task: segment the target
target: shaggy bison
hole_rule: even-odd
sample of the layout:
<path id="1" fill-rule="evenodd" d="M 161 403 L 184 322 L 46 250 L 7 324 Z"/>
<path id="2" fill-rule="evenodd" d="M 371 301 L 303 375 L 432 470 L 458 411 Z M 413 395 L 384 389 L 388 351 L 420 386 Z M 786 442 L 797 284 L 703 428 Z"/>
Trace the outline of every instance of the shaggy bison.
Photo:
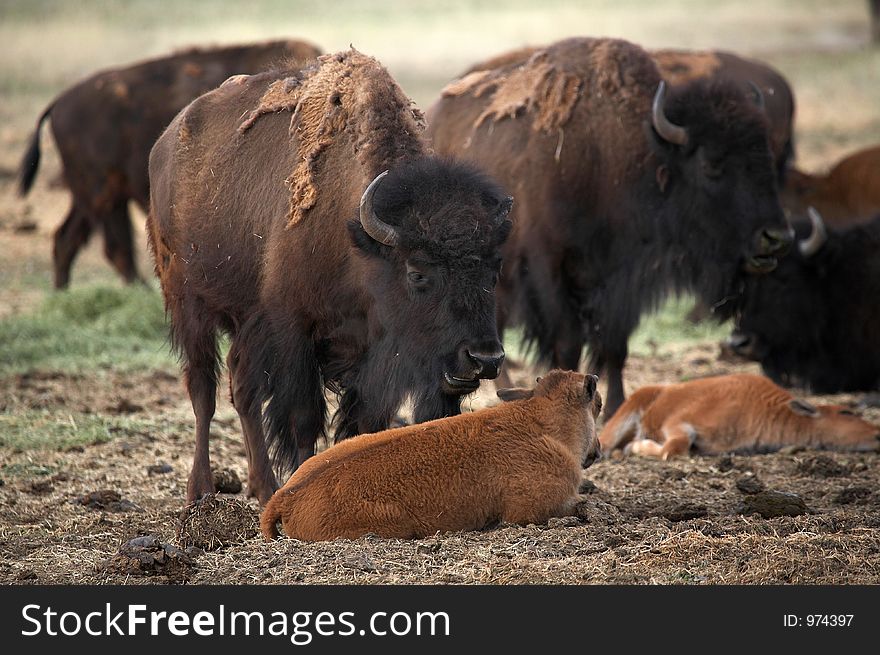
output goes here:
<path id="1" fill-rule="evenodd" d="M 267 441 L 278 469 L 290 471 L 312 454 L 325 428 L 325 386 L 339 395 L 335 438 L 385 429 L 402 401 L 411 397 L 417 422 L 459 413 L 461 397 L 497 375 L 504 353 L 496 328 L 495 286 L 501 261 L 500 248 L 510 229 L 508 213 L 512 202 L 492 180 L 468 165 L 427 154 L 422 116 L 377 60 L 354 51 L 320 57 L 316 65 L 235 78 L 196 100 L 177 116 L 154 146 L 150 158 L 151 209 L 147 224 L 150 245 L 170 317 L 173 343 L 181 352 L 186 383 L 196 416 L 196 454 L 186 493 L 190 500 L 213 490 L 208 453 L 209 425 L 214 412 L 219 360 L 216 336 L 219 329 L 232 336 L 227 360 L 232 401 L 241 418 L 249 465 L 249 493 L 265 503 L 278 486 L 267 454 Z"/>
<path id="2" fill-rule="evenodd" d="M 611 415 L 624 399 L 622 374 L 629 338 L 643 312 L 656 306 L 670 290 L 694 290 L 721 313 L 733 310 L 744 273 L 764 273 L 772 269 L 793 238 L 778 201 L 765 114 L 739 86 L 726 82 L 698 80 L 669 91 L 649 53 L 623 40 L 578 38 L 562 41 L 495 68 L 475 71 L 449 84 L 429 112 L 429 131 L 438 152 L 459 155 L 485 168 L 518 196 L 514 229 L 504 251 L 504 273 L 499 288 L 499 328 L 522 323 L 526 340 L 536 346 L 539 356 L 557 368 L 577 369 L 585 342 L 591 350 L 590 370 L 608 372 L 607 414 Z"/>
<path id="3" fill-rule="evenodd" d="M 132 229 L 128 208 L 128 200 L 134 200 L 146 213 L 149 201 L 148 160 L 150 148 L 174 116 L 191 100 L 217 86 L 233 74 L 259 72 L 283 61 L 304 62 L 321 54 L 315 46 L 301 41 L 285 40 L 255 44 L 191 50 L 121 68 L 100 72 L 70 87 L 55 99 L 40 116 L 20 168 L 20 194 L 27 194 L 37 173 L 40 156 L 40 128 L 45 119 L 51 119 L 51 127 L 63 166 L 63 177 L 72 195 L 72 204 L 66 219 L 55 231 L 53 255 L 55 287 L 62 288 L 68 286 L 72 263 L 95 229 L 101 228 L 104 238 L 104 252 L 111 264 L 128 283 L 139 279 L 134 253 Z"/>
<path id="4" fill-rule="evenodd" d="M 277 521 L 281 520 L 286 535 L 308 541 L 358 537 L 369 532 L 388 538 L 418 538 L 444 531 L 481 529 L 499 521 L 524 524 L 545 522 L 552 517 L 570 514 L 577 501 L 582 468 L 591 464 L 599 454 L 594 422 L 602 406 L 595 376 L 555 370 L 540 378 L 534 391 L 508 389 L 498 395 L 512 402 L 472 413 L 358 437 L 331 447 L 304 463 L 266 505 L 261 517 L 261 530 L 267 539 L 278 537 Z"/>
<path id="5" fill-rule="evenodd" d="M 781 260 L 778 268 L 769 275 L 748 281 L 746 292 L 746 302 L 737 316 L 735 328 L 726 346 L 739 355 L 761 363 L 763 371 L 779 384 L 809 388 L 816 393 L 880 390 L 880 236 L 880 214 L 868 223 L 843 227 L 825 226 L 820 215 L 811 209 L 811 224 L 797 222 L 798 248 Z"/>
<path id="6" fill-rule="evenodd" d="M 606 454 L 621 448 L 638 455 L 668 458 L 693 452 L 704 454 L 770 452 L 793 444 L 810 448 L 852 451 L 876 451 L 880 445 L 880 428 L 859 418 L 846 408 L 838 405 L 814 406 L 793 396 L 763 376 L 747 374 L 735 374 L 694 380 L 677 384 L 642 387 L 630 396 L 603 428 L 599 439 Z"/>

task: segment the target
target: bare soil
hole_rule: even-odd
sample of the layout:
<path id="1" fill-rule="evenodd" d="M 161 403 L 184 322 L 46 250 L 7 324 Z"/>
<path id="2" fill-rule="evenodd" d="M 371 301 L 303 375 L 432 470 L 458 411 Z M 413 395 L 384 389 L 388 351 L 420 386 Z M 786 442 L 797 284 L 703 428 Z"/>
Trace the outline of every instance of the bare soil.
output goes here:
<path id="1" fill-rule="evenodd" d="M 309 543 L 286 539 L 266 543 L 256 532 L 258 505 L 243 494 L 220 494 L 188 509 L 183 502 L 192 446 L 191 409 L 176 375 L 155 371 L 140 374 L 87 376 L 52 373 L 13 376 L 0 380 L 0 396 L 20 408 L 87 410 L 149 419 L 155 430 L 120 430 L 112 441 L 48 453 L 1 451 L 0 465 L 5 473 L 0 486 L 0 584 L 241 584 L 773 584 L 875 584 L 880 582 L 880 472 L 877 454 L 850 454 L 796 450 L 753 456 L 692 457 L 669 462 L 633 458 L 602 460 L 586 471 L 588 501 L 578 507 L 578 515 L 529 526 L 505 525 L 479 532 L 447 533 L 420 540 L 388 540 L 369 535 L 353 541 Z M 628 367 L 628 387 L 755 367 L 717 360 L 713 343 L 687 348 L 675 357 L 633 357 Z M 246 479 L 245 455 L 234 412 L 221 397 L 212 443 L 213 464 L 229 476 Z M 495 401 L 490 383 L 468 405 L 472 410 Z M 823 398 L 856 405 L 859 396 L 836 396 Z M 864 415 L 880 424 L 880 409 L 867 408 Z M 517 382 L 527 382 L 537 371 L 518 371 Z"/>

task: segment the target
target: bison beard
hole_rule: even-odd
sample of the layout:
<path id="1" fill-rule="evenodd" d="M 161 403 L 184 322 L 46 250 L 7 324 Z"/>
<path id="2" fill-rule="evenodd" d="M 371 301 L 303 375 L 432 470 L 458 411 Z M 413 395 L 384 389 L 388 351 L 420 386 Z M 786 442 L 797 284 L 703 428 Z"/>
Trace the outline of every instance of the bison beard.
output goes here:
<path id="1" fill-rule="evenodd" d="M 547 365 L 576 370 L 585 344 L 590 348 L 589 371 L 607 371 L 606 415 L 610 416 L 623 400 L 622 370 L 627 356 L 627 342 L 643 313 L 652 309 L 670 292 L 693 290 L 721 316 L 734 310 L 744 272 L 761 273 L 771 270 L 792 239 L 779 203 L 765 115 L 737 84 L 700 80 L 669 91 L 668 95 L 652 57 L 636 45 L 613 39 L 569 39 L 544 48 L 495 59 L 502 65 L 490 70 L 476 69 L 448 86 L 428 114 L 429 130 L 437 152 L 453 153 L 477 163 L 518 194 L 514 231 L 505 247 L 505 274 L 499 286 L 499 328 L 521 323 L 526 338 Z"/>
<path id="2" fill-rule="evenodd" d="M 416 421 L 459 413 L 461 396 L 477 388 L 480 379 L 495 377 L 504 355 L 496 327 L 494 287 L 500 263 L 500 248 L 508 233 L 511 201 L 494 182 L 471 166 L 426 154 L 420 115 L 378 61 L 353 51 L 321 57 L 314 67 L 243 77 L 197 99 L 178 116 L 154 146 L 150 159 L 151 211 L 147 225 L 151 248 L 196 417 L 196 454 L 187 489 L 188 501 L 213 490 L 208 454 L 208 438 L 219 366 L 216 337 L 220 329 L 231 336 L 228 366 L 232 402 L 240 416 L 248 459 L 249 493 L 265 503 L 278 486 L 268 456 L 282 475 L 312 456 L 326 420 L 325 387 L 339 394 L 335 438 L 384 429 L 407 396 L 414 400 Z"/>

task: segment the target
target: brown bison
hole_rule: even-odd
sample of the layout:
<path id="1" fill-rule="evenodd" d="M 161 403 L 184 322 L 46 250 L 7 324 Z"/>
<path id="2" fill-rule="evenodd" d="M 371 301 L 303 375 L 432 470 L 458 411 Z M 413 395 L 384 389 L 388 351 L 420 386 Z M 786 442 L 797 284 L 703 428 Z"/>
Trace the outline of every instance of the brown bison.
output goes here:
<path id="1" fill-rule="evenodd" d="M 499 329 L 516 322 L 525 326 L 525 338 L 551 366 L 577 370 L 584 343 L 591 348 L 590 370 L 608 372 L 606 412 L 609 416 L 624 400 L 622 373 L 627 354 L 627 343 L 643 312 L 656 306 L 670 290 L 694 290 L 722 314 L 735 308 L 744 273 L 769 272 L 793 239 L 779 203 L 765 114 L 739 86 L 725 81 L 698 80 L 668 91 L 650 54 L 623 40 L 576 38 L 536 50 L 528 59 L 474 72 L 448 85 L 429 112 L 429 131 L 437 152 L 459 155 L 485 168 L 518 196 L 514 229 L 504 249 L 504 272 L 499 289 Z"/>
<path id="2" fill-rule="evenodd" d="M 793 396 L 763 376 L 747 374 L 737 374 L 700 379 L 677 384 L 642 387 L 631 395 L 602 429 L 600 436 L 601 446 L 606 454 L 622 448 L 635 454 L 665 459 L 692 452 L 703 454 L 771 452 L 793 444 L 810 448 L 856 451 L 874 451 L 880 447 L 880 428 L 857 417 L 851 410 L 839 405 L 814 406 Z"/>
<path id="3" fill-rule="evenodd" d="M 761 363 L 763 372 L 779 384 L 809 388 L 815 393 L 880 390 L 880 236 L 880 213 L 867 223 L 840 226 L 826 225 L 816 210 L 809 210 L 810 222 L 796 220 L 794 224 L 798 237 L 798 247 L 780 261 L 778 268 L 768 275 L 746 281 L 745 300 L 736 316 L 735 329 L 724 347 L 738 355 Z"/>
<path id="4" fill-rule="evenodd" d="M 826 173 L 809 174 L 796 169 L 791 169 L 788 182 L 781 194 L 782 204 L 794 218 L 805 218 L 809 207 L 816 209 L 828 225 L 838 227 L 867 222 L 880 212 L 880 146 L 875 146 L 852 153 L 841 159 Z"/>
<path id="5" fill-rule="evenodd" d="M 265 503 L 278 486 L 268 460 L 264 429 L 278 469 L 290 471 L 312 454 L 325 428 L 325 386 L 339 395 L 335 438 L 385 429 L 404 399 L 412 399 L 414 420 L 420 422 L 459 413 L 461 397 L 477 389 L 481 379 L 496 377 L 505 354 L 496 329 L 495 285 L 500 265 L 500 248 L 512 225 L 507 217 L 512 202 L 493 181 L 469 165 L 430 155 L 423 137 L 423 117 L 377 60 L 354 51 L 320 57 L 313 66 L 237 77 L 194 101 L 176 117 L 154 146 L 150 158 L 151 209 L 147 222 L 149 241 L 170 317 L 173 343 L 181 353 L 186 382 L 196 417 L 196 454 L 186 493 L 191 500 L 213 490 L 208 454 L 209 425 L 214 412 L 219 360 L 216 336 L 219 329 L 232 336 L 227 361 L 232 402 L 240 415 L 249 463 L 249 493 Z"/>
<path id="6" fill-rule="evenodd" d="M 99 72 L 67 89 L 48 106 L 39 118 L 20 168 L 20 194 L 28 194 L 37 172 L 40 156 L 40 127 L 50 117 L 52 131 L 62 162 L 64 179 L 72 195 L 72 205 L 66 218 L 54 233 L 54 283 L 57 289 L 68 286 L 72 262 L 96 228 L 103 232 L 105 256 L 126 282 L 140 279 L 136 266 L 128 202 L 133 199 L 146 213 L 149 201 L 148 158 L 153 143 L 176 114 L 194 98 L 214 88 L 233 74 L 259 72 L 283 61 L 304 62 L 320 54 L 320 49 L 303 41 L 286 40 L 254 44 L 190 50 L 121 68 Z"/>
<path id="7" fill-rule="evenodd" d="M 578 492 L 583 467 L 589 466 L 599 455 L 594 423 L 602 405 L 595 376 L 555 370 L 538 379 L 535 391 L 505 390 L 498 395 L 512 402 L 468 414 L 356 437 L 327 449 L 306 462 L 267 503 L 261 517 L 261 530 L 267 539 L 278 537 L 277 521 L 289 537 L 311 541 L 358 537 L 369 532 L 388 538 L 419 538 L 443 531 L 478 530 L 499 521 L 524 524 L 545 522 L 551 517 L 569 515 L 579 499 Z"/>

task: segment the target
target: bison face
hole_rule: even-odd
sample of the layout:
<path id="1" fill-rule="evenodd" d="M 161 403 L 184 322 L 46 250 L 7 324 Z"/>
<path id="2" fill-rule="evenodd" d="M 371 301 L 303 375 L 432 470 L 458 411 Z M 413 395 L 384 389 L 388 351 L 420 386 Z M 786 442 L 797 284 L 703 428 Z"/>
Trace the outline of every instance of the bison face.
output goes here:
<path id="1" fill-rule="evenodd" d="M 507 216 L 513 202 L 493 182 L 470 167 L 437 158 L 427 157 L 408 161 L 381 179 L 377 178 L 364 195 L 359 221 L 350 223 L 351 236 L 366 265 L 363 282 L 372 298 L 379 347 L 370 350 L 390 359 L 384 366 L 403 379 L 416 399 L 418 421 L 450 413 L 450 401 L 477 389 L 481 379 L 496 378 L 505 354 L 497 332 L 495 287 L 501 266 L 500 249 L 512 226 Z"/>
<path id="2" fill-rule="evenodd" d="M 684 244 L 685 252 L 699 257 L 703 265 L 692 274 L 703 294 L 714 302 L 730 293 L 738 271 L 759 275 L 772 271 L 793 242 L 793 233 L 784 216 L 777 193 L 773 161 L 769 145 L 766 118 L 752 100 L 734 85 L 695 82 L 675 91 L 667 104 L 665 84 L 661 82 L 654 100 L 650 133 L 659 162 L 654 173 L 656 184 L 663 196 L 664 226 L 674 241 Z"/>
<path id="3" fill-rule="evenodd" d="M 817 213 L 810 211 L 811 223 L 797 225 L 798 244 L 791 254 L 782 259 L 777 269 L 768 275 L 748 280 L 744 290 L 744 299 L 728 344 L 735 353 L 760 362 L 766 374 L 780 384 L 807 386 L 818 393 L 875 389 L 880 379 L 880 365 L 876 337 L 873 299 L 877 297 L 876 274 L 871 262 L 875 261 L 880 223 L 828 233 Z"/>

